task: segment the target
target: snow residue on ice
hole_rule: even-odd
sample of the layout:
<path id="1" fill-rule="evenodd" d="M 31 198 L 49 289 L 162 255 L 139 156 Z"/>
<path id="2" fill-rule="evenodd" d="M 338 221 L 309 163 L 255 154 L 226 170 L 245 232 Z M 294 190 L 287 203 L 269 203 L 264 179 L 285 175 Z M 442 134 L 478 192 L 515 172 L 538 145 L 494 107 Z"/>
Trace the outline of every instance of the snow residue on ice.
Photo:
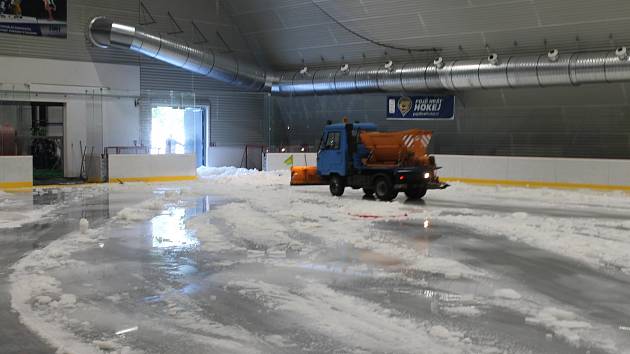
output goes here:
<path id="1" fill-rule="evenodd" d="M 95 241 L 80 232 L 75 232 L 63 238 L 50 243 L 46 248 L 32 252 L 13 266 L 13 272 L 10 277 L 11 306 L 20 316 L 20 321 L 56 348 L 62 353 L 73 353 L 100 354 L 100 350 L 91 344 L 86 343 L 65 330 L 64 325 L 68 324 L 65 314 L 80 305 L 76 295 L 64 293 L 58 280 L 48 274 L 51 270 L 63 267 L 81 267 L 80 262 L 69 259 L 71 253 L 84 247 L 86 243 L 94 243 Z"/>
<path id="2" fill-rule="evenodd" d="M 239 240 L 229 239 L 221 232 L 217 226 L 212 223 L 210 218 L 207 214 L 203 214 L 190 219 L 186 221 L 186 228 L 194 232 L 200 242 L 201 248 L 209 252 L 215 252 L 219 253 L 225 251 L 245 250 L 240 246 L 233 243 Z"/>
<path id="3" fill-rule="evenodd" d="M 54 206 L 34 206 L 30 205 L 26 206 L 22 206 L 19 204 L 12 201 L 7 201 L 4 206 L 0 205 L 0 229 L 18 228 L 24 225 L 38 221 L 46 216 L 57 208 Z"/>
<path id="4" fill-rule="evenodd" d="M 481 234 L 491 236 L 505 236 L 511 240 L 524 243 L 534 247 L 544 249 L 598 267 L 617 267 L 630 274 L 630 253 L 626 251 L 630 245 L 630 238 L 628 238 L 628 230 L 623 228 L 620 221 L 592 218 L 570 218 L 552 217 L 537 215 L 519 216 L 500 214 L 493 214 L 475 213 L 471 215 L 445 215 L 439 216 L 442 220 L 462 225 L 476 230 Z"/>
<path id="5" fill-rule="evenodd" d="M 521 294 L 512 289 L 499 289 L 495 291 L 494 290 L 493 296 L 499 298 L 513 300 L 518 300 L 522 298 Z"/>
<path id="6" fill-rule="evenodd" d="M 474 306 L 449 306 L 442 308 L 442 311 L 449 315 L 453 316 L 472 317 L 476 317 L 482 314 L 481 310 Z"/>
<path id="7" fill-rule="evenodd" d="M 457 331 L 452 331 L 444 327 L 415 322 L 402 316 L 398 316 L 392 311 L 374 303 L 335 291 L 323 284 L 314 282 L 307 282 L 304 288 L 288 288 L 256 280 L 243 280 L 241 281 L 230 281 L 227 285 L 228 289 L 240 289 L 239 293 L 243 296 L 265 301 L 270 311 L 282 311 L 300 319 L 300 323 L 308 325 L 311 330 L 333 338 L 347 345 L 351 352 L 358 351 L 406 353 L 417 353 L 419 348 L 428 353 L 461 353 L 463 348 L 475 353 L 475 348 L 461 342 L 463 334 Z"/>
<path id="8" fill-rule="evenodd" d="M 269 214 L 257 210 L 248 203 L 230 203 L 225 205 L 220 206 L 213 210 L 212 217 L 222 219 L 224 223 L 233 228 L 233 235 L 248 244 L 258 249 L 265 249 L 277 245 L 290 243 L 292 240 L 288 235 L 287 227 L 277 220 L 269 217 Z"/>
<path id="9" fill-rule="evenodd" d="M 148 220 L 157 215 L 164 209 L 165 204 L 165 200 L 161 198 L 154 198 L 141 203 L 135 206 L 129 207 L 123 209 L 116 215 L 116 219 L 123 221 L 133 222 L 138 221 Z"/>
<path id="10" fill-rule="evenodd" d="M 556 335 L 563 338 L 576 347 L 580 347 L 580 330 L 589 329 L 591 328 L 590 323 L 578 320 L 578 316 L 572 312 L 552 307 L 547 307 L 542 310 L 535 316 L 526 318 L 526 322 L 532 324 L 541 325 L 548 329 L 553 331 Z"/>
<path id="11" fill-rule="evenodd" d="M 320 193 L 318 187 L 289 187 L 289 174 L 282 172 L 261 172 L 242 177 L 228 177 L 206 182 L 202 181 L 195 187 L 200 194 L 207 193 L 222 195 L 231 198 L 239 198 L 240 202 L 217 207 L 210 214 L 213 221 L 229 225 L 237 237 L 254 244 L 265 246 L 292 243 L 302 246 L 302 241 L 297 237 L 301 234 L 306 234 L 333 249 L 342 244 L 358 249 L 365 250 L 380 254 L 389 259 L 397 259 L 404 269 L 443 274 L 450 278 L 485 276 L 484 272 L 451 259 L 443 258 L 420 252 L 397 240 L 386 233 L 373 227 L 374 219 L 355 217 L 351 215 L 379 215 L 378 221 L 395 220 L 418 220 L 422 222 L 432 214 L 423 209 L 409 206 L 399 203 L 385 203 L 365 201 L 352 198 L 333 198 L 327 193 Z M 230 188 L 224 187 L 227 179 Z"/>

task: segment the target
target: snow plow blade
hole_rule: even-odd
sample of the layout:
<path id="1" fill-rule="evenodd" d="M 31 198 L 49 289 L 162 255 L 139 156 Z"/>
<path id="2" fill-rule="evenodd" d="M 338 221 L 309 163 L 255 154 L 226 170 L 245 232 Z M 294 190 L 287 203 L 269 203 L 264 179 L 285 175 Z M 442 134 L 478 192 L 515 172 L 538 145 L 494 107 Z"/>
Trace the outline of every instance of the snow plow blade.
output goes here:
<path id="1" fill-rule="evenodd" d="M 291 185 L 324 185 L 328 184 L 317 174 L 317 166 L 297 166 L 291 168 Z"/>

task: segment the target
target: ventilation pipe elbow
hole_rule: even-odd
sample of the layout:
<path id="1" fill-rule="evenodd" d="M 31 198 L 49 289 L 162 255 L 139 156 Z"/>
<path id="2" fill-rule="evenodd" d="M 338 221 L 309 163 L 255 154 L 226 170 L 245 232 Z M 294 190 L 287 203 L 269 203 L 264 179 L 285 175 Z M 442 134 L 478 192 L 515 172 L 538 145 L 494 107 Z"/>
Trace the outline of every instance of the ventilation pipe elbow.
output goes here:
<path id="1" fill-rule="evenodd" d="M 108 19 L 104 17 L 96 17 L 91 20 L 89 25 L 88 36 L 92 44 L 98 47 L 103 48 L 109 48 L 111 44 L 110 36 L 112 29 L 113 22 Z"/>

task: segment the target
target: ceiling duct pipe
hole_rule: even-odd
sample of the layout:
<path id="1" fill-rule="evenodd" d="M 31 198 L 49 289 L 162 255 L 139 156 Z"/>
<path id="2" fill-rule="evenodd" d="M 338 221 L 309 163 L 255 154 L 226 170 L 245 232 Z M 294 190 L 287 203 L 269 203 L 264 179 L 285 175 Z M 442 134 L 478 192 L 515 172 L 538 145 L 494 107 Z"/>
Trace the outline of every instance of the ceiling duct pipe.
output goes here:
<path id="1" fill-rule="evenodd" d="M 573 86 L 590 83 L 609 83 L 630 81 L 630 57 L 625 47 L 606 52 L 569 53 L 565 54 L 555 50 L 542 55 L 499 57 L 496 53 L 482 59 L 450 61 L 440 58 L 430 63 L 423 63 L 359 65 L 345 65 L 332 69 L 310 70 L 306 69 L 278 73 L 266 71 L 255 65 L 240 61 L 233 55 L 198 50 L 185 43 L 142 32 L 133 27 L 115 23 L 104 17 L 97 17 L 90 22 L 89 38 L 96 46 L 107 48 L 111 46 L 128 49 L 201 75 L 233 85 L 245 90 L 267 92 L 279 95 L 326 95 L 389 92 L 419 92 L 458 91 L 479 89 L 566 86 Z"/>

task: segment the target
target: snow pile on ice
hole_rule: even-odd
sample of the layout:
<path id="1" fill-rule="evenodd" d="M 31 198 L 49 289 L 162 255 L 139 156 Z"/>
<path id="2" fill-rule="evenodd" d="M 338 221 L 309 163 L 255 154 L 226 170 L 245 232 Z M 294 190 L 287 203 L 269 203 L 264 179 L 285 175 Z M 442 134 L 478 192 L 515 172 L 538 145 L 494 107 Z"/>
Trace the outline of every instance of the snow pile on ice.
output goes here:
<path id="1" fill-rule="evenodd" d="M 499 298 L 513 300 L 518 300 L 522 298 L 521 294 L 512 289 L 500 289 L 495 291 L 494 290 L 493 296 Z"/>
<path id="2" fill-rule="evenodd" d="M 82 234 L 87 234 L 87 233 L 89 229 L 89 222 L 87 219 L 83 218 L 79 220 L 79 229 Z"/>
<path id="3" fill-rule="evenodd" d="M 77 297 L 72 294 L 63 293 L 60 281 L 46 274 L 59 270 L 61 266 L 65 269 L 81 267 L 79 262 L 68 259 L 72 251 L 85 247 L 83 243 L 86 238 L 80 233 L 76 232 L 63 239 L 55 241 L 42 250 L 35 250 L 13 266 L 14 272 L 10 275 L 11 285 L 11 306 L 20 316 L 20 321 L 46 340 L 61 353 L 75 353 L 100 354 L 100 350 L 89 344 L 84 343 L 79 339 L 68 333 L 64 327 L 70 325 L 65 312 L 74 310 L 79 304 Z"/>
<path id="4" fill-rule="evenodd" d="M 39 221 L 44 218 L 57 208 L 56 206 L 32 207 L 32 205 L 28 206 L 23 206 L 19 203 L 16 203 L 12 201 L 6 201 L 4 206 L 0 206 L 0 229 L 4 229 L 17 228 L 27 224 Z"/>
<path id="5" fill-rule="evenodd" d="M 185 223 L 187 229 L 193 231 L 200 242 L 201 248 L 207 251 L 219 253 L 225 251 L 233 251 L 239 248 L 231 242 L 232 240 L 227 239 L 224 235 L 211 221 L 209 216 L 205 214 L 202 214 L 186 221 Z"/>
<path id="6" fill-rule="evenodd" d="M 449 306 L 442 308 L 442 311 L 449 315 L 453 316 L 474 317 L 480 316 L 482 313 L 477 307 L 473 306 Z"/>
<path id="7" fill-rule="evenodd" d="M 290 181 L 290 171 L 264 171 L 250 170 L 241 168 L 229 167 L 201 167 L 197 169 L 197 174 L 200 178 L 199 182 L 194 186 L 199 193 L 207 192 L 207 188 L 209 184 L 214 185 L 218 184 L 225 185 L 225 184 L 242 186 L 240 185 L 251 186 L 264 186 L 279 185 L 288 186 Z"/>
<path id="8" fill-rule="evenodd" d="M 446 327 L 439 325 L 430 328 L 429 333 L 432 337 L 438 338 L 442 340 L 457 342 L 464 338 L 463 333 L 455 331 L 449 331 Z"/>
<path id="9" fill-rule="evenodd" d="M 202 166 L 197 169 L 197 175 L 202 178 L 217 178 L 234 177 L 245 176 L 255 174 L 259 172 L 253 169 L 251 170 L 242 168 L 230 167 L 210 167 Z"/>
<path id="10" fill-rule="evenodd" d="M 147 220 L 157 215 L 164 209 L 165 201 L 163 198 L 154 198 L 141 203 L 137 206 L 129 207 L 123 209 L 117 214 L 116 219 L 130 222 Z"/>
<path id="11" fill-rule="evenodd" d="M 557 335 L 566 339 L 570 343 L 576 347 L 580 347 L 580 336 L 579 330 L 590 329 L 591 327 L 590 323 L 578 320 L 576 314 L 568 311 L 552 307 L 546 307 L 535 316 L 526 318 L 526 322 L 532 324 L 541 325 L 553 331 Z"/>

